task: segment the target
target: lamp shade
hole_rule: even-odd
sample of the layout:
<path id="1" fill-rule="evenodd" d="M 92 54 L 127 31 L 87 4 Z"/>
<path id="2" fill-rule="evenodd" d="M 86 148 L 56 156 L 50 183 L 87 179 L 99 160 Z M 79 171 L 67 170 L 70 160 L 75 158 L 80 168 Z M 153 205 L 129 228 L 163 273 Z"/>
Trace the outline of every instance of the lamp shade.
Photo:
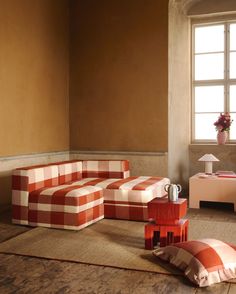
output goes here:
<path id="1" fill-rule="evenodd" d="M 203 155 L 200 159 L 197 160 L 200 161 L 211 162 L 215 161 L 219 161 L 219 159 L 218 159 L 212 154 L 207 154 Z"/>
<path id="2" fill-rule="evenodd" d="M 212 174 L 212 162 L 215 161 L 220 161 L 212 154 L 205 154 L 205 155 L 201 157 L 198 161 L 202 161 L 205 162 L 205 173 L 208 174 Z"/>

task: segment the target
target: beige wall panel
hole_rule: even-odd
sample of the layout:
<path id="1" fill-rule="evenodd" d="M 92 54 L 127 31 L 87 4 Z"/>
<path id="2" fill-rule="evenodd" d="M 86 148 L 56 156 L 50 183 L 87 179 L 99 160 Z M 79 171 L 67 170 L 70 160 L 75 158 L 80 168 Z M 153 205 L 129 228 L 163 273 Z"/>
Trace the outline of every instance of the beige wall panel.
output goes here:
<path id="1" fill-rule="evenodd" d="M 189 16 L 202 15 L 209 14 L 213 14 L 225 12 L 236 12 L 236 1 L 234 0 L 196 0 L 189 4 L 190 7 L 186 11 Z"/>
<path id="2" fill-rule="evenodd" d="M 218 170 L 231 170 L 236 172 L 236 146 L 234 145 L 202 145 L 198 144 L 200 145 L 190 145 L 189 148 L 190 171 L 190 176 L 200 172 L 204 172 L 205 168 L 204 167 L 204 162 L 200 162 L 197 160 L 205 154 L 209 154 L 210 153 L 217 157 L 219 160 L 219 162 L 213 162 L 213 172 L 217 171 Z"/>
<path id="3" fill-rule="evenodd" d="M 191 75 L 190 66 L 190 42 L 191 38 L 190 21 L 182 12 L 182 7 L 181 3 L 174 0 L 170 0 L 169 5 L 169 63 L 168 67 L 169 83 L 169 120 L 168 141 L 169 145 L 168 152 L 168 175 L 172 182 L 181 184 L 185 188 L 187 187 L 189 175 L 189 159 L 188 154 L 190 139 L 190 126 L 191 104 L 191 91 L 190 87 L 191 83 L 190 79 Z"/>
<path id="4" fill-rule="evenodd" d="M 70 141 L 72 150 L 101 150 L 146 151 L 167 151 L 168 147 L 168 55 L 168 0 L 131 0 L 127 1 L 113 0 L 103 0 L 99 1 L 91 0 L 76 0 L 71 2 L 71 18 L 70 93 Z"/>
<path id="5" fill-rule="evenodd" d="M 68 15 L 69 11 L 68 0 L 0 0 L 0 73 L 0 156 L 65 150 L 69 150 L 68 93 L 69 37 L 68 33 L 69 23 Z"/>

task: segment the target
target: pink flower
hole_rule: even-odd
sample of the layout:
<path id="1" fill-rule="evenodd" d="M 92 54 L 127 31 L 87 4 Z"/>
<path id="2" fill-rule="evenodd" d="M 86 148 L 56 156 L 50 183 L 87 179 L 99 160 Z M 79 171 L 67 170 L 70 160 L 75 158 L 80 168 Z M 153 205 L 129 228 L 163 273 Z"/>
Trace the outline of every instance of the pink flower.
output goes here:
<path id="1" fill-rule="evenodd" d="M 231 124 L 233 120 L 232 121 L 229 113 L 229 112 L 224 113 L 226 114 L 220 113 L 220 116 L 219 116 L 217 121 L 215 122 L 214 123 L 215 126 L 217 131 L 223 132 L 224 131 L 229 131 L 230 129 Z"/>

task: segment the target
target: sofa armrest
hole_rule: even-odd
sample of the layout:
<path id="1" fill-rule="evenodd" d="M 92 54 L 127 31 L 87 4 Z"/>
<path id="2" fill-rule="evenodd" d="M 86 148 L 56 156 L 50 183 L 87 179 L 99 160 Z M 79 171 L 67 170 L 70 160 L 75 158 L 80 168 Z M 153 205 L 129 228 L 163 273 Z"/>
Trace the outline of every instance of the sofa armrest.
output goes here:
<path id="1" fill-rule="evenodd" d="M 130 176 L 129 164 L 129 160 L 83 160 L 82 165 L 82 172 L 83 178 L 93 177 L 104 178 L 126 178 Z"/>
<path id="2" fill-rule="evenodd" d="M 12 222 L 14 223 L 28 225 L 28 203 L 29 193 L 38 189 L 45 187 L 50 187 L 59 184 L 58 169 L 58 165 L 45 165 L 41 166 L 30 167 L 20 168 L 13 171 L 12 180 Z"/>

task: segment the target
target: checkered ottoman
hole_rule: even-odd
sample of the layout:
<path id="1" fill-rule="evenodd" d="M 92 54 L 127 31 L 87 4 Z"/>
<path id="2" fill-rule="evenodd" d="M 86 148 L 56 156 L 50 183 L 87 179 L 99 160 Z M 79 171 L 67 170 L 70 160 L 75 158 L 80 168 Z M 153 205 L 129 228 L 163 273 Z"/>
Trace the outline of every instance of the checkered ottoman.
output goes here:
<path id="1" fill-rule="evenodd" d="M 170 182 L 168 178 L 156 177 L 141 176 L 139 177 L 130 177 L 123 179 L 84 178 L 80 180 L 73 183 L 72 185 L 90 185 L 102 188 L 104 189 L 104 214 L 105 218 L 133 220 L 145 221 L 149 219 L 148 218 L 147 203 L 156 197 L 162 197 L 166 195 L 164 188 L 164 186 Z"/>
<path id="2" fill-rule="evenodd" d="M 103 192 L 101 187 L 85 186 L 83 187 L 75 185 L 74 186 L 68 185 L 61 185 L 48 188 L 44 188 L 34 191 L 29 194 L 29 209 L 28 213 L 29 225 L 34 226 L 39 226 L 64 229 L 79 230 L 104 218 Z"/>

